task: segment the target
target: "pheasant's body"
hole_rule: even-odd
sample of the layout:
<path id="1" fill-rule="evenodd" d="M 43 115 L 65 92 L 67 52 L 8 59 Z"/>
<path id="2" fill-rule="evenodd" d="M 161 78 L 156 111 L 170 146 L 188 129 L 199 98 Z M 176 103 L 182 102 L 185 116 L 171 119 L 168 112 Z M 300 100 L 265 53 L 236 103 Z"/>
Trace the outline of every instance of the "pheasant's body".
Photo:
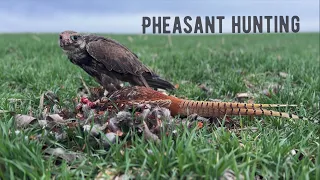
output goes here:
<path id="1" fill-rule="evenodd" d="M 297 119 L 300 117 L 291 114 L 268 110 L 264 108 L 279 107 L 284 107 L 290 105 L 272 104 L 250 104 L 242 103 L 220 102 L 198 101 L 186 100 L 177 98 L 173 96 L 169 96 L 162 93 L 146 87 L 134 86 L 136 87 L 130 87 L 124 88 L 114 93 L 110 96 L 110 99 L 117 104 L 147 103 L 155 104 L 163 107 L 167 107 L 171 111 L 171 115 L 174 116 L 178 115 L 181 116 L 187 116 L 194 113 L 200 116 L 205 117 L 217 117 L 227 115 L 247 115 L 258 116 L 262 115 L 282 117 Z"/>

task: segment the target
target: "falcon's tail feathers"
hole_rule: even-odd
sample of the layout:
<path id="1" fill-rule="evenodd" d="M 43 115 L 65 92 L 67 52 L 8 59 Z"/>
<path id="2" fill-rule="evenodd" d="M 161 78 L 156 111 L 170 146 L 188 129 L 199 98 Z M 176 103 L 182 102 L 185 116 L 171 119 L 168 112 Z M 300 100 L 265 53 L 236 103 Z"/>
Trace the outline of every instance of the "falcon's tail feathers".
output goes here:
<path id="1" fill-rule="evenodd" d="M 158 76 L 154 76 L 148 75 L 143 77 L 146 79 L 144 80 L 146 80 L 150 87 L 154 88 L 158 88 L 167 90 L 171 90 L 175 89 L 175 86 L 169 82 L 163 79 Z"/>

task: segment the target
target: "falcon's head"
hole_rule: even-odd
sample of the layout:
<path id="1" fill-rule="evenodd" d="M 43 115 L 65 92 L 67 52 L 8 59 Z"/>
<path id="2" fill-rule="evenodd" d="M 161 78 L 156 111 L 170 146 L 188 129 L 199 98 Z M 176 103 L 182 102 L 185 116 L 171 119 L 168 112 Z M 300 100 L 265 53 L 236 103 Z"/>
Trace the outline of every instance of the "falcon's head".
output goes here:
<path id="1" fill-rule="evenodd" d="M 84 49 L 86 43 L 83 37 L 83 36 L 78 33 L 77 32 L 68 30 L 69 31 L 63 31 L 63 32 L 59 34 L 59 43 L 61 48 L 66 51 L 71 51 L 75 50 Z"/>

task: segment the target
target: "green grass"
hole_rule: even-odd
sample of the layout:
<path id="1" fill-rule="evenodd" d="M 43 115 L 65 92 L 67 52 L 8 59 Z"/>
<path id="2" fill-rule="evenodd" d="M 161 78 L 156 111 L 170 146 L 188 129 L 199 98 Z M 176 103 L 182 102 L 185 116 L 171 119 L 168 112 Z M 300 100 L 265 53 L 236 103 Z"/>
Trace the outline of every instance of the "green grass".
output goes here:
<path id="1" fill-rule="evenodd" d="M 10 114 L 0 114 L 0 179 L 49 179 L 53 177 L 62 179 L 91 178 L 106 167 L 113 168 L 120 172 L 133 174 L 138 178 L 166 179 L 173 177 L 180 179 L 219 178 L 226 169 L 231 169 L 238 175 L 242 175 L 247 179 L 253 179 L 256 175 L 268 179 L 320 179 L 320 153 L 319 136 L 320 132 L 319 117 L 320 86 L 319 77 L 319 33 L 309 34 L 222 35 L 210 36 L 171 36 L 172 44 L 168 43 L 168 36 L 138 36 L 112 35 L 111 37 L 126 45 L 136 53 L 142 61 L 163 77 L 181 86 L 173 94 L 191 99 L 204 100 L 211 98 L 232 101 L 238 92 L 249 92 L 254 94 L 256 103 L 286 103 L 300 105 L 293 113 L 310 118 L 306 121 L 297 121 L 275 118 L 263 118 L 263 124 L 261 119 L 235 118 L 244 127 L 257 127 L 257 131 L 246 130 L 236 133 L 224 127 L 214 127 L 198 130 L 179 127 L 177 136 L 163 136 L 160 145 L 144 141 L 142 137 L 127 137 L 132 141 L 133 147 L 123 148 L 124 141 L 112 146 L 108 152 L 100 148 L 95 148 L 88 143 L 88 135 L 78 132 L 66 142 L 56 142 L 54 138 L 48 136 L 40 142 L 24 138 L 42 130 L 30 129 L 16 135 L 14 121 Z M 77 89 L 81 86 L 80 75 L 88 85 L 97 85 L 92 78 L 79 68 L 69 62 L 59 47 L 57 34 L 52 35 L 32 34 L 0 34 L 0 110 L 9 110 L 18 113 L 26 114 L 31 110 L 37 115 L 40 96 L 43 92 L 50 90 L 58 94 L 62 102 L 68 102 L 77 95 Z M 53 147 L 59 147 L 82 154 L 82 159 L 69 163 L 63 161 L 57 166 L 55 158 L 45 159 L 42 149 L 44 144 Z M 274 84 L 283 86 L 280 90 L 269 97 L 260 92 Z M 208 93 L 198 88 L 197 84 L 205 84 L 213 90 Z M 280 77 L 278 72 L 284 72 L 290 74 L 286 78 Z M 253 87 L 246 86 L 246 81 L 251 83 Z M 292 149 L 296 151 L 296 155 L 291 154 Z M 81 151 L 84 144 L 88 145 Z"/>

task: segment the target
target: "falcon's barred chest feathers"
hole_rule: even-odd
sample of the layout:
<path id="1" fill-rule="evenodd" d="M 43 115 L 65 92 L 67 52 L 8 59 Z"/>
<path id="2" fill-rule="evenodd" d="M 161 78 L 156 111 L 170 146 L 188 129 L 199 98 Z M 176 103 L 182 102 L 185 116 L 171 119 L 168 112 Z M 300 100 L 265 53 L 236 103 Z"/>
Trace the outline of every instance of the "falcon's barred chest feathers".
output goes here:
<path id="1" fill-rule="evenodd" d="M 165 89 L 175 89 L 175 87 L 169 82 L 161 78 L 139 60 L 137 56 L 126 47 L 114 40 L 100 36 L 92 35 L 82 35 L 74 31 L 65 31 L 60 34 L 59 39 L 60 46 L 67 55 L 70 61 L 80 67 L 90 75 L 94 77 L 98 83 L 99 83 L 107 90 L 110 92 L 121 89 L 120 81 L 128 82 L 133 85 Z"/>

